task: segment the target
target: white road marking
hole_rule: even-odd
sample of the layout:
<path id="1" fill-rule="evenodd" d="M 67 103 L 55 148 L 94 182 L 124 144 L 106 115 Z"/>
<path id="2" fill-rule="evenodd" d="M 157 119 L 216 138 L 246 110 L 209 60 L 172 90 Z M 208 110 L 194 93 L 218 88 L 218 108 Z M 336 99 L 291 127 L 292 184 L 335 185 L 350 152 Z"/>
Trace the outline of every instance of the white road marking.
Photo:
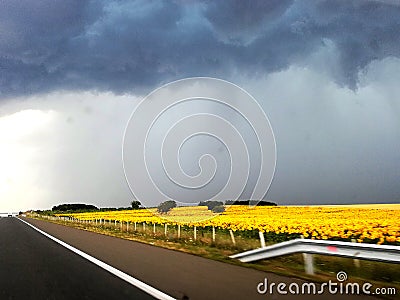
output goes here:
<path id="1" fill-rule="evenodd" d="M 45 236 L 61 245 L 91 262 L 95 264 L 116 276 L 124 280 L 134 286 L 140 289 L 154 297 L 161 300 L 174 300 L 176 299 L 166 294 L 143 282 L 115 268 L 109 265 L 102 261 L 97 259 L 82 251 L 62 241 L 47 233 L 27 222 L 19 218 L 16 218 L 26 224 Z"/>

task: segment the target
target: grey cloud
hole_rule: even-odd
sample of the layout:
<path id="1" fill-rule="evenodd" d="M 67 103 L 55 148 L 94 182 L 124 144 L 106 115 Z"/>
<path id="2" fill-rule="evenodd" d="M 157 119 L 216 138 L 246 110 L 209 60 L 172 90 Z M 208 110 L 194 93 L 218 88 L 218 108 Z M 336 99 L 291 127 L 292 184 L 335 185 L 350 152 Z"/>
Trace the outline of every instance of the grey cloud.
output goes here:
<path id="1" fill-rule="evenodd" d="M 264 34 L 266 30 L 280 20 L 285 12 L 292 5 L 293 0 L 273 0 L 269 1 L 235 1 L 233 6 L 231 2 L 226 1 L 214 2 L 209 2 L 205 11 L 205 16 L 212 24 L 213 28 L 219 37 L 227 43 L 238 44 L 249 44 L 255 39 Z"/>
<path id="2" fill-rule="evenodd" d="M 19 60 L 26 64 L 49 64 L 51 58 L 59 55 L 62 50 L 72 37 L 84 29 L 84 25 L 90 19 L 85 13 L 85 8 L 84 1 L 52 1 L 48 0 L 34 1 L 17 1 L 7 0 L 1 2 L 0 16 L 1 32 L 2 38 L 0 44 L 0 49 L 3 58 Z"/>
<path id="3" fill-rule="evenodd" d="M 341 85 L 356 88 L 359 72 L 373 60 L 400 55 L 399 36 L 400 8 L 388 2 L 348 1 L 242 1 L 224 2 L 102 1 L 16 1 L 7 0 L 0 3 L 0 97 L 46 92 L 59 89 L 112 91 L 118 93 L 133 92 L 138 93 L 147 92 L 156 85 L 175 79 L 191 76 L 212 76 L 230 79 L 237 73 L 253 76 L 287 68 L 291 64 L 301 62 L 328 41 L 334 44 L 338 52 L 338 68 L 332 75 L 335 81 Z"/>
<path id="4" fill-rule="evenodd" d="M 400 59 L 390 58 L 382 61 L 370 64 L 364 74 L 360 75 L 360 87 L 355 91 L 336 85 L 325 75 L 315 70 L 293 66 L 284 71 L 267 76 L 264 80 L 254 80 L 246 85 L 249 92 L 259 100 L 269 117 L 275 134 L 277 146 L 277 166 L 275 176 L 266 198 L 277 200 L 280 204 L 329 203 L 399 203 L 400 195 L 397 183 L 400 177 L 400 123 L 399 119 L 400 109 L 398 98 L 399 88 L 395 81 L 396 75 L 400 69 Z"/>

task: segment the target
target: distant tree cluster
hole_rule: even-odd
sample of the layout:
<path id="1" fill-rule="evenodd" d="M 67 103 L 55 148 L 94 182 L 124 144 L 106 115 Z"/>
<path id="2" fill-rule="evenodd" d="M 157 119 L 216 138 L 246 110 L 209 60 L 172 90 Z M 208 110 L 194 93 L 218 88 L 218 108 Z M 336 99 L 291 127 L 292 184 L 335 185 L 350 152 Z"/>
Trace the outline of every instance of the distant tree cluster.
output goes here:
<path id="1" fill-rule="evenodd" d="M 268 206 L 277 206 L 277 204 L 276 203 L 263 200 L 259 201 L 253 200 L 227 200 L 226 202 L 225 200 L 225 205 L 247 205 Z M 208 210 L 210 210 L 215 213 L 221 213 L 225 211 L 224 203 L 221 201 L 210 200 L 206 201 L 200 201 L 198 205 L 201 206 L 207 206 Z"/>
<path id="2" fill-rule="evenodd" d="M 79 203 L 69 204 L 63 204 L 57 205 L 52 207 L 52 212 L 79 212 L 102 211 L 113 211 L 120 210 L 141 209 L 141 203 L 135 200 L 131 202 L 131 207 L 121 207 L 117 208 L 113 207 L 107 207 L 99 208 L 93 205 L 83 204 Z M 277 206 L 276 203 L 263 200 L 259 201 L 253 200 L 225 200 L 225 205 L 246 205 L 269 206 Z M 200 201 L 198 206 L 207 206 L 208 210 L 210 210 L 215 213 L 220 213 L 225 211 L 224 204 L 222 201 L 208 200 L 210 201 Z M 177 206 L 176 202 L 172 200 L 167 200 L 159 205 L 156 210 L 160 213 L 168 213 L 169 211 Z"/>
<path id="3" fill-rule="evenodd" d="M 267 206 L 277 206 L 277 204 L 273 202 L 262 200 L 261 201 L 255 200 L 229 200 L 225 201 L 226 206 L 227 205 L 248 205 Z"/>
<path id="4" fill-rule="evenodd" d="M 142 204 L 138 201 L 132 201 L 130 207 L 105 207 L 99 208 L 93 205 L 84 204 L 80 203 L 68 204 L 63 204 L 57 205 L 52 207 L 52 212 L 80 212 L 101 211 L 113 211 L 124 210 L 139 209 L 141 205 Z"/>
<path id="5" fill-rule="evenodd" d="M 60 204 L 62 205 L 53 206 L 52 211 L 59 211 L 63 212 L 72 211 L 95 211 L 99 210 L 99 208 L 93 205 L 83 204 Z"/>
<path id="6" fill-rule="evenodd" d="M 225 211 L 225 209 L 223 205 L 223 202 L 219 201 L 214 201 L 210 200 L 208 201 L 201 201 L 199 202 L 199 206 L 207 206 L 208 210 L 210 210 L 216 213 L 220 213 Z"/>

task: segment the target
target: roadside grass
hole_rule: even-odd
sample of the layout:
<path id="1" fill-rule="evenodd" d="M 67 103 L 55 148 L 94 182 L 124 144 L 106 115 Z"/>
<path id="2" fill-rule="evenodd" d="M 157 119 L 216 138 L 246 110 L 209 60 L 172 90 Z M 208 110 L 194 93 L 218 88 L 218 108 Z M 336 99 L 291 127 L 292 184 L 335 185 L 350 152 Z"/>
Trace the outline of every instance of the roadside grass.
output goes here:
<path id="1" fill-rule="evenodd" d="M 166 235 L 164 226 L 146 224 L 138 223 L 135 229 L 132 224 L 127 228 L 126 224 L 112 223 L 100 224 L 73 222 L 60 220 L 51 220 L 38 216 L 29 216 L 29 217 L 97 233 L 116 237 L 152 245 L 200 256 L 206 258 L 277 274 L 321 283 L 336 280 L 336 274 L 340 271 L 346 272 L 350 281 L 360 283 L 369 282 L 375 287 L 392 287 L 396 288 L 397 295 L 380 296 L 385 299 L 400 299 L 400 265 L 362 260 L 356 262 L 352 259 L 332 256 L 314 255 L 314 263 L 315 275 L 309 275 L 305 274 L 302 254 L 296 254 L 250 263 L 245 263 L 229 258 L 230 255 L 260 247 L 260 240 L 243 235 L 239 232 L 235 232 L 235 246 L 233 243 L 228 230 L 219 230 L 214 243 L 211 230 L 197 228 L 196 240 L 194 240 L 193 227 L 181 226 L 179 239 L 177 226 L 169 226 Z"/>

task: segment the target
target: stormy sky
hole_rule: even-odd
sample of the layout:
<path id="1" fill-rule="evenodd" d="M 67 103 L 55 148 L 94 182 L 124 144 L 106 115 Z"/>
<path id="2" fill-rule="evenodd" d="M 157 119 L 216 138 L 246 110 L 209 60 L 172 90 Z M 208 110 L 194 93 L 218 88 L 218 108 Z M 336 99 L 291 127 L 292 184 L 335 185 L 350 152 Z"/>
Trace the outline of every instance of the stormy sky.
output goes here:
<path id="1" fill-rule="evenodd" d="M 128 206 L 132 197 L 124 177 L 121 154 L 123 133 L 130 115 L 141 99 L 156 88 L 174 80 L 196 76 L 208 76 L 227 80 L 244 88 L 258 101 L 270 120 L 276 140 L 277 158 L 275 177 L 266 198 L 280 204 L 369 203 L 391 203 L 400 201 L 400 22 L 400 5 L 394 1 L 135 1 L 1 0 L 0 5 L 0 210 L 17 210 L 47 208 L 64 202 L 83 202 L 103 206 Z"/>

